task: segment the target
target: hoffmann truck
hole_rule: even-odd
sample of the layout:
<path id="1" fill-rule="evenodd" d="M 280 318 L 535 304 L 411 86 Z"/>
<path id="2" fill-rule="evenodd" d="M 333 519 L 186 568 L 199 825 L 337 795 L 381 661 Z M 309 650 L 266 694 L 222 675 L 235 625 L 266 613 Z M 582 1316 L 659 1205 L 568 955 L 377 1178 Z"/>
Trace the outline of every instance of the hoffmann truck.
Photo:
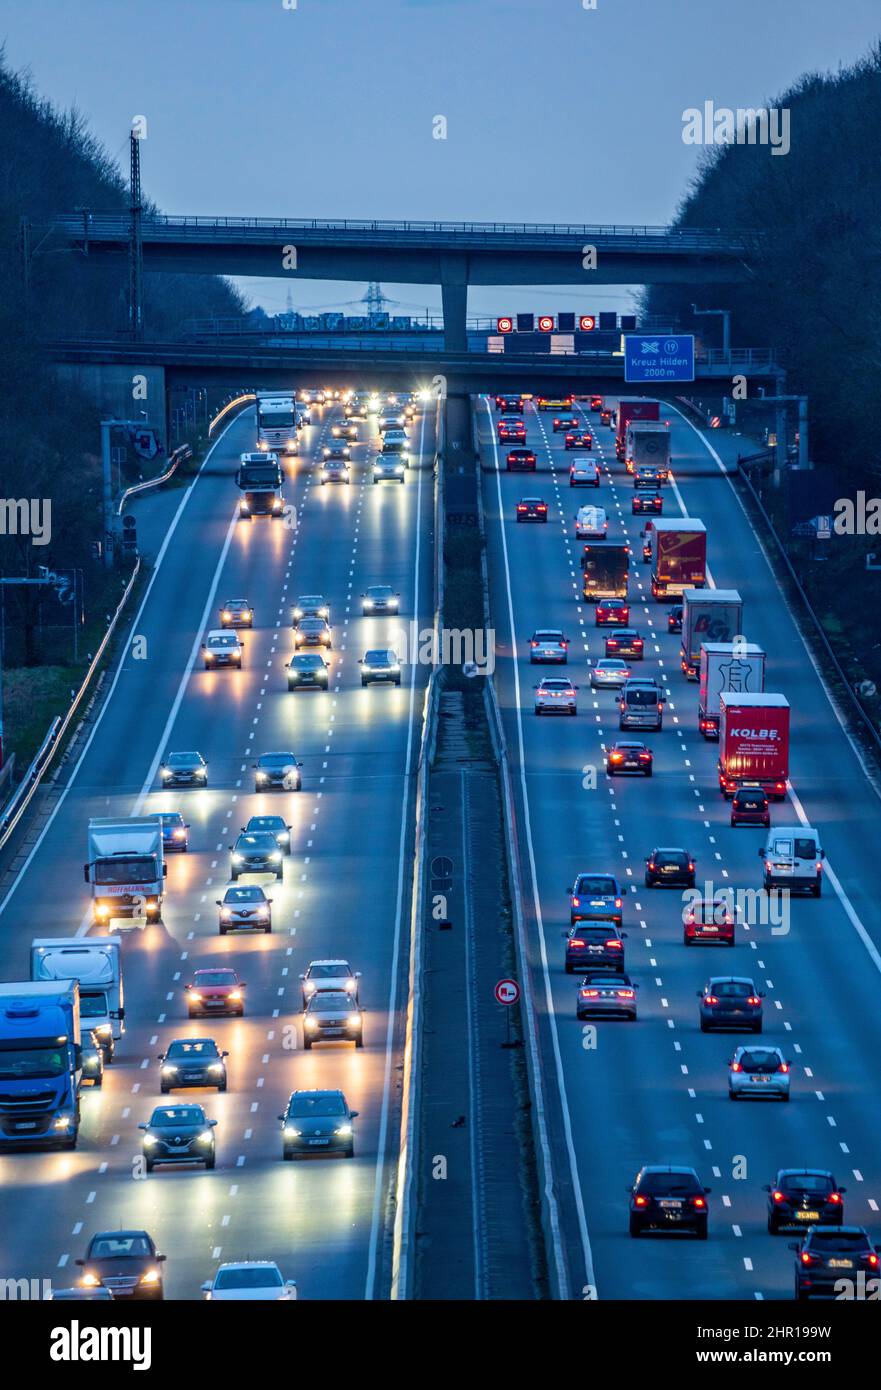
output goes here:
<path id="1" fill-rule="evenodd" d="M 742 631 L 742 600 L 737 590 L 706 589 L 686 590 L 683 596 L 683 610 L 680 663 L 682 672 L 690 679 L 699 679 L 701 645 L 708 642 L 730 643 Z"/>
<path id="2" fill-rule="evenodd" d="M 624 457 L 627 429 L 629 422 L 637 420 L 658 422 L 660 418 L 660 403 L 656 400 L 652 400 L 639 397 L 620 397 L 617 410 L 615 447 L 618 460 Z"/>
<path id="3" fill-rule="evenodd" d="M 671 596 L 682 596 L 686 590 L 696 588 L 703 589 L 706 583 L 706 553 L 707 543 L 706 530 L 702 521 L 693 518 L 671 519 L 667 520 L 660 518 L 653 521 L 651 536 L 651 588 L 653 597 L 659 601 Z"/>
<path id="4" fill-rule="evenodd" d="M 763 692 L 766 654 L 758 645 L 746 642 L 705 643 L 701 646 L 700 663 L 698 713 L 698 729 L 706 740 L 719 740 L 720 698 L 722 692 L 733 695 L 751 695 Z"/>
<path id="5" fill-rule="evenodd" d="M 751 695 L 722 692 L 720 696 L 720 755 L 718 765 L 720 791 L 729 800 L 738 787 L 748 783 L 761 785 L 770 799 L 781 800 L 785 799 L 789 760 L 790 708 L 787 698 L 780 694 L 758 693 Z"/>
<path id="6" fill-rule="evenodd" d="M 96 1032 L 106 1064 L 112 1062 L 115 1044 L 124 1032 L 124 1003 L 120 936 L 95 938 L 67 938 L 35 939 L 31 946 L 31 977 L 32 981 L 79 982 L 80 1014 L 82 1026 Z"/>
<path id="7" fill-rule="evenodd" d="M 99 818 L 90 820 L 88 831 L 88 861 L 84 866 L 84 879 L 92 888 L 93 923 L 106 925 L 114 919 L 139 919 L 148 923 L 160 921 L 166 869 L 164 861 L 161 824 L 151 817 L 145 816 L 118 820 Z"/>

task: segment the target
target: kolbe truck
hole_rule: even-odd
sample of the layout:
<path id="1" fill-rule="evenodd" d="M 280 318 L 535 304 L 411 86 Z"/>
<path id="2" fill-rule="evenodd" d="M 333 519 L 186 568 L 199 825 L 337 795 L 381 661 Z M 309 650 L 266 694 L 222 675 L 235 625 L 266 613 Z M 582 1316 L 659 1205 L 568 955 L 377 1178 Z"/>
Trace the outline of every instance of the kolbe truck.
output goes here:
<path id="1" fill-rule="evenodd" d="M 720 696 L 720 755 L 718 764 L 720 792 L 729 800 L 738 788 L 748 783 L 761 785 L 769 799 L 781 800 L 785 798 L 789 766 L 790 705 L 785 696 L 775 693 L 743 694 L 723 692 Z"/>

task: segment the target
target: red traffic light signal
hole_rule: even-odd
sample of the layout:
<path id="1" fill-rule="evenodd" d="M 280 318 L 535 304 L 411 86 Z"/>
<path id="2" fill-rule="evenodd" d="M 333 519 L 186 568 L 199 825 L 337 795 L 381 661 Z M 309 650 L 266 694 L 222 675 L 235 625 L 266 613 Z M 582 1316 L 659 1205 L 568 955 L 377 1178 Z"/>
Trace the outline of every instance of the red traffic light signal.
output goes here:
<path id="1" fill-rule="evenodd" d="M 596 317 L 593 315 L 582 315 L 579 319 L 579 327 L 580 331 L 593 331 L 596 327 Z"/>
<path id="2" fill-rule="evenodd" d="M 497 319 L 497 333 L 502 334 L 513 332 L 513 322 L 510 316 L 504 316 Z"/>
<path id="3" fill-rule="evenodd" d="M 539 317 L 538 322 L 538 329 L 542 332 L 554 332 L 555 321 L 553 315 L 544 315 Z"/>

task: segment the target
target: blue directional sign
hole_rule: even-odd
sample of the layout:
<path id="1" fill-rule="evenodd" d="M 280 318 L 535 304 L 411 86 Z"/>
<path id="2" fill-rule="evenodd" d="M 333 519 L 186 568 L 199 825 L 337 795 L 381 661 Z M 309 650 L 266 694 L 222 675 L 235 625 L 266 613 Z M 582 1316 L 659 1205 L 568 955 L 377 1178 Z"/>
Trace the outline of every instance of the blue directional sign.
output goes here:
<path id="1" fill-rule="evenodd" d="M 625 382 L 690 382 L 694 380 L 694 335 L 669 335 L 647 336 L 635 334 L 624 336 Z"/>

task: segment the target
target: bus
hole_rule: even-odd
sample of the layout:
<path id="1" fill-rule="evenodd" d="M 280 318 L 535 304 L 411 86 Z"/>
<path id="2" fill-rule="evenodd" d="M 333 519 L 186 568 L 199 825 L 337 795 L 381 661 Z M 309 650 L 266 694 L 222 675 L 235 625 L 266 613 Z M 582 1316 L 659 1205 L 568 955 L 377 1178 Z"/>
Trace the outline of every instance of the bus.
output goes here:
<path id="1" fill-rule="evenodd" d="M 297 410 L 294 393 L 263 392 L 257 391 L 256 396 L 257 422 L 257 448 L 261 451 L 270 451 L 290 455 L 298 454 Z"/>

